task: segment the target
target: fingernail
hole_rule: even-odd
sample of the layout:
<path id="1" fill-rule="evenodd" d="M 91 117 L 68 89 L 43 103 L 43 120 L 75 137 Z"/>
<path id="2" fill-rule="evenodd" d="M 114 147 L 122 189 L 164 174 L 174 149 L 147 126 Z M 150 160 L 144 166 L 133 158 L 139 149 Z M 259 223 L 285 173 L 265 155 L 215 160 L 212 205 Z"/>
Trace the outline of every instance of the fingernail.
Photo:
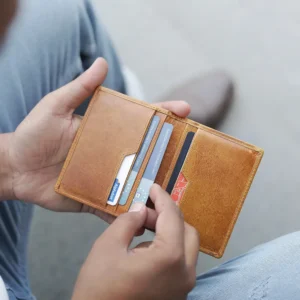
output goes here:
<path id="1" fill-rule="evenodd" d="M 152 185 L 152 188 L 157 189 L 161 189 L 160 185 L 159 185 L 155 183 Z"/>
<path id="2" fill-rule="evenodd" d="M 129 211 L 132 212 L 137 212 L 142 210 L 145 206 L 146 205 L 142 202 L 136 202 L 131 206 Z"/>

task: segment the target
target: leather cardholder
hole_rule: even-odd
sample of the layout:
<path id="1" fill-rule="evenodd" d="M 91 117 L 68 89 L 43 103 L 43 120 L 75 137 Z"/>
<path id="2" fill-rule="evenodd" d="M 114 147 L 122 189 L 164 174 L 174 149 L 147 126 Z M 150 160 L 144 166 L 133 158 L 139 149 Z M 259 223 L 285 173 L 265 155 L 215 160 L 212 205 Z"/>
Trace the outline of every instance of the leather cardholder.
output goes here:
<path id="1" fill-rule="evenodd" d="M 178 117 L 168 111 L 105 88 L 99 87 L 96 91 L 90 103 L 67 157 L 60 175 L 55 186 L 56 192 L 75 200 L 115 216 L 128 211 L 162 127 L 165 122 L 173 124 L 173 131 L 157 175 L 155 182 L 167 189 L 169 183 L 184 142 L 188 133 L 193 132 L 193 138 L 172 193 L 172 198 L 176 201 L 184 216 L 185 221 L 196 228 L 201 238 L 200 250 L 219 259 L 223 254 L 247 194 L 263 155 L 263 150 L 257 147 L 185 118 Z M 159 116 L 159 124 L 134 183 L 126 204 L 111 206 L 107 201 L 115 179 L 124 158 L 129 155 L 138 153 L 153 116 Z"/>

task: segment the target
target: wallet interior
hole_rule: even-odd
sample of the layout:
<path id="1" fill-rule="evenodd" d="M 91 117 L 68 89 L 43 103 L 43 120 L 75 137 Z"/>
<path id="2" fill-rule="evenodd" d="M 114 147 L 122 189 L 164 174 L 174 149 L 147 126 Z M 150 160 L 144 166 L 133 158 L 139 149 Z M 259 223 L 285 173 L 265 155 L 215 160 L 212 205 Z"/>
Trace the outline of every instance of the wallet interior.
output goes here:
<path id="1" fill-rule="evenodd" d="M 221 257 L 224 251 L 263 154 L 261 149 L 185 118 L 180 118 L 166 110 L 156 107 L 102 87 L 99 87 L 90 103 L 65 162 L 64 166 L 55 187 L 57 192 L 68 197 L 116 216 L 128 211 L 144 172 L 161 129 L 165 122 L 173 125 L 173 131 L 155 181 L 166 189 L 188 132 L 193 132 L 194 136 L 181 170 L 182 174 L 186 180 L 184 188 L 180 192 L 180 200 L 178 204 L 186 221 L 197 229 L 201 238 L 200 250 L 215 257 Z M 150 123 L 154 115 L 160 118 L 159 124 L 138 174 L 126 204 L 113 206 L 106 203 L 119 169 L 125 157 L 132 154 L 137 154 L 141 146 Z"/>

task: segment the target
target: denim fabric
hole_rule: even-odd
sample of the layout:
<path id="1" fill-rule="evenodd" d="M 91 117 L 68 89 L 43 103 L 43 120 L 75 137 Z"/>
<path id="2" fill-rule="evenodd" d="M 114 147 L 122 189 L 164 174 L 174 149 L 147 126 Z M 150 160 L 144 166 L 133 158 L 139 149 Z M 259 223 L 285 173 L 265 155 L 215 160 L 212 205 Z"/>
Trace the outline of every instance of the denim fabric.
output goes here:
<path id="1" fill-rule="evenodd" d="M 12 132 L 43 96 L 67 83 L 88 68 L 97 56 L 104 56 L 109 64 L 109 73 L 104 85 L 124 93 L 125 88 L 118 58 L 103 26 L 95 15 L 89 0 L 23 0 L 16 20 L 12 28 L 0 55 L 0 133 Z M 198 277 L 196 287 L 189 295 L 188 300 L 295 300 L 300 299 L 300 232 L 283 237 L 255 248 L 246 254 L 228 262 Z M 27 262 L 27 252 L 28 236 L 33 210 L 32 205 L 19 201 L 5 201 L 0 203 L 0 273 L 5 283 L 10 299 L 34 299 L 29 286 Z M 77 113 L 83 114 L 86 108 L 87 102 L 78 109 Z"/>
<path id="2" fill-rule="evenodd" d="M 103 85 L 124 93 L 125 89 L 124 80 L 120 70 L 121 65 L 105 29 L 96 16 L 90 1 L 80 0 L 23 0 L 17 17 L 0 52 L 0 133 L 12 132 L 27 115 L 43 96 L 69 82 L 80 74 L 91 65 L 96 58 L 102 56 L 108 61 L 109 67 L 108 75 Z M 32 205 L 19 201 L 5 201 L 0 203 L 0 274 L 6 285 L 11 299 L 33 299 L 29 286 L 27 267 L 27 251 L 28 237 L 33 209 Z M 88 101 L 75 112 L 83 115 L 89 102 Z"/>

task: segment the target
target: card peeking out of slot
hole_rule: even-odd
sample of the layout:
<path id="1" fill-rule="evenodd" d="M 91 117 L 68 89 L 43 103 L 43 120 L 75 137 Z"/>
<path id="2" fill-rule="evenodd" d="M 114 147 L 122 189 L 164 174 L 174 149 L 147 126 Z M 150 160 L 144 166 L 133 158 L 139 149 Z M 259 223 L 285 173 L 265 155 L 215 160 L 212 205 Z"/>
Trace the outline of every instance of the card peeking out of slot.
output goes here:
<path id="1" fill-rule="evenodd" d="M 141 105 L 139 105 L 132 101 L 125 101 L 121 98 L 117 97 L 110 93 L 104 92 L 102 88 L 98 88 L 90 104 L 75 138 L 55 187 L 57 192 L 80 202 L 98 209 L 100 208 L 105 209 L 114 182 L 118 175 L 120 168 L 125 157 L 138 153 L 145 136 L 147 130 L 155 113 L 154 109 Z"/>
<path id="2" fill-rule="evenodd" d="M 200 249 L 216 257 L 221 257 L 227 244 L 228 240 L 238 216 L 254 175 L 261 158 L 261 152 L 235 140 L 229 137 L 223 137 L 221 133 L 210 132 L 210 129 L 203 128 L 199 128 L 194 136 L 172 193 L 178 205 L 184 216 L 185 221 L 197 229 L 200 235 L 201 239 Z"/>
<path id="3" fill-rule="evenodd" d="M 119 201 L 119 205 L 125 205 L 133 186 L 137 176 L 150 145 L 155 133 L 160 121 L 160 119 L 158 116 L 154 116 L 151 123 L 144 140 L 141 149 L 138 154 L 138 155 L 131 172 L 127 180 L 126 184 L 122 193 Z"/>
<path id="4" fill-rule="evenodd" d="M 172 199 L 177 202 L 180 200 L 181 196 L 182 195 L 187 184 L 187 182 L 183 176 L 180 172 L 190 147 L 195 134 L 194 132 L 188 132 L 187 134 L 180 153 L 176 163 L 172 174 L 166 190 L 169 194 L 171 194 Z"/>
<path id="5" fill-rule="evenodd" d="M 107 202 L 110 205 L 115 205 L 117 204 L 122 191 L 125 184 L 125 182 L 131 168 L 136 155 L 132 154 L 125 157 L 122 163 L 112 188 Z"/>
<path id="6" fill-rule="evenodd" d="M 165 152 L 173 130 L 173 125 L 168 123 L 164 123 L 152 153 L 142 178 L 139 185 L 136 193 L 132 202 L 132 206 L 136 202 L 143 202 L 146 204 L 148 197 L 149 197 L 150 189 L 155 179 L 163 158 Z"/>
<path id="7" fill-rule="evenodd" d="M 99 87 L 90 103 L 65 162 L 55 187 L 55 192 L 107 213 L 117 216 L 128 211 L 132 203 L 138 200 L 147 201 L 150 187 L 154 179 L 166 188 L 183 213 L 185 221 L 196 228 L 201 238 L 200 250 L 216 257 L 222 256 L 251 184 L 263 155 L 262 149 L 212 129 L 188 119 L 180 118 L 168 111 L 105 88 Z M 158 150 L 160 154 L 154 158 L 162 130 L 166 124 L 171 124 L 172 128 L 171 138 L 166 134 L 168 141 Z M 120 185 L 130 179 L 134 184 L 128 182 L 129 193 Z M 156 129 L 151 127 L 157 116 L 159 116 L 159 123 Z M 155 132 L 153 137 L 147 139 L 149 131 Z M 137 174 L 131 178 L 131 170 Z M 115 204 L 109 206 L 108 200 Z M 150 146 L 146 145 L 150 140 Z"/>

